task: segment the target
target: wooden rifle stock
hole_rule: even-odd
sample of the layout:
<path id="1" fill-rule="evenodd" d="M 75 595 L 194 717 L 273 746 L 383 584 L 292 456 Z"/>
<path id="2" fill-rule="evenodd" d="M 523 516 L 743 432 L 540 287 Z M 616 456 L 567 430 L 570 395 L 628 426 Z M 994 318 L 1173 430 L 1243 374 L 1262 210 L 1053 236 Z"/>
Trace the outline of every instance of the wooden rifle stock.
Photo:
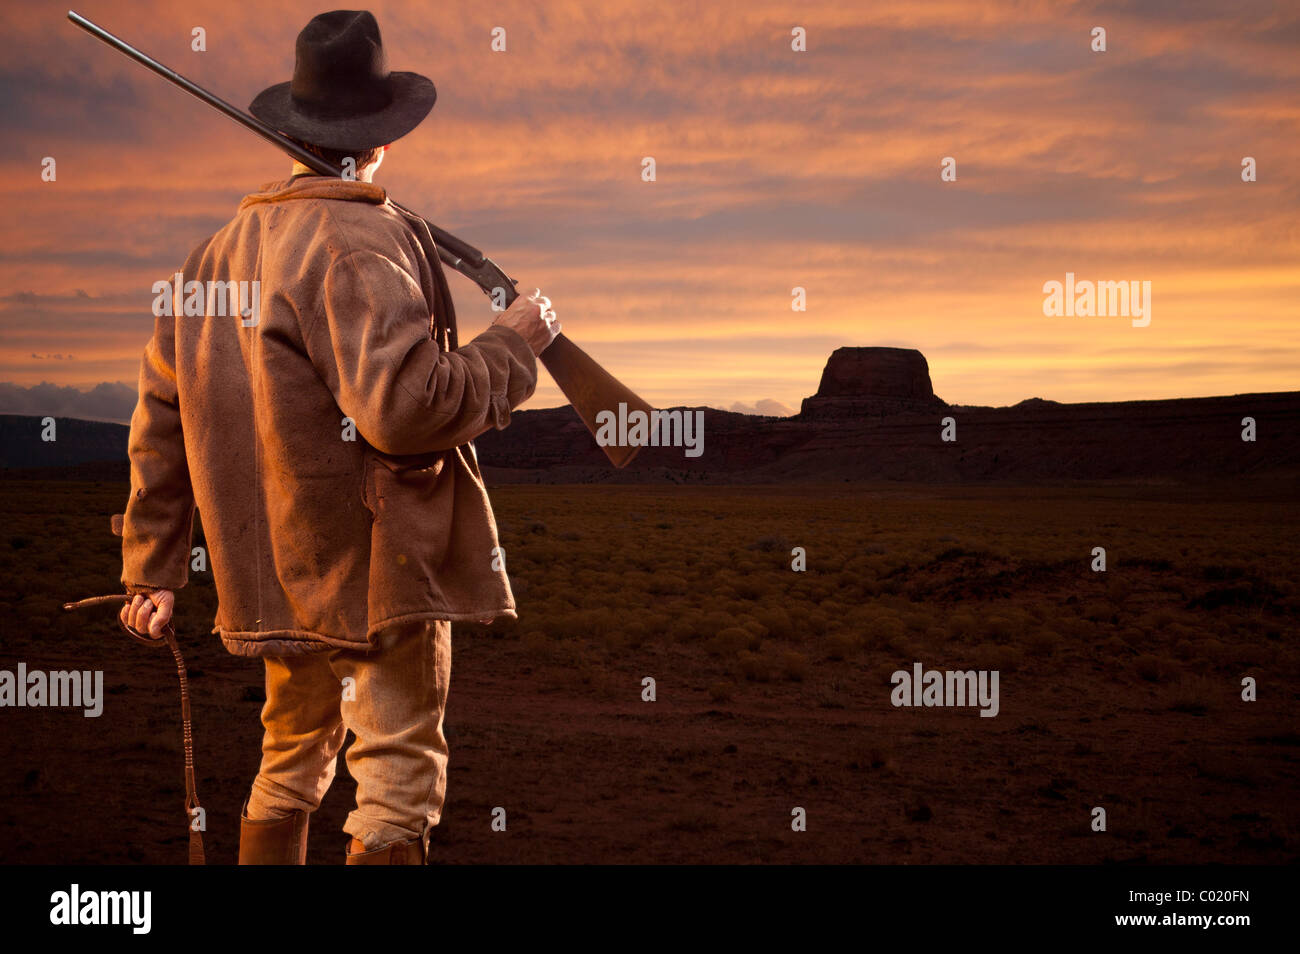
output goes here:
<path id="1" fill-rule="evenodd" d="M 593 436 L 597 436 L 597 415 L 608 411 L 618 420 L 620 403 L 626 404 L 627 411 L 640 410 L 649 415 L 652 408 L 561 333 L 539 358 Z M 184 77 L 74 11 L 67 12 L 69 21 L 279 148 L 320 174 L 341 177 L 342 170 L 308 151 L 269 126 Z M 517 296 L 514 283 L 497 264 L 476 248 L 394 202 L 397 209 L 423 221 L 428 227 L 442 262 L 470 278 L 489 296 L 502 292 L 507 307 Z M 601 447 L 615 467 L 624 467 L 635 455 L 640 447 L 610 444 Z"/>
<path id="2" fill-rule="evenodd" d="M 648 404 L 615 378 L 584 351 L 561 333 L 540 355 L 541 361 L 594 437 L 597 433 L 597 415 L 603 411 L 611 412 L 616 422 L 619 418 L 619 403 L 625 404 L 627 412 L 639 410 L 645 413 L 648 421 L 653 422 L 652 409 Z M 610 444 L 601 447 L 615 467 L 624 467 L 637 453 L 639 446 Z"/>

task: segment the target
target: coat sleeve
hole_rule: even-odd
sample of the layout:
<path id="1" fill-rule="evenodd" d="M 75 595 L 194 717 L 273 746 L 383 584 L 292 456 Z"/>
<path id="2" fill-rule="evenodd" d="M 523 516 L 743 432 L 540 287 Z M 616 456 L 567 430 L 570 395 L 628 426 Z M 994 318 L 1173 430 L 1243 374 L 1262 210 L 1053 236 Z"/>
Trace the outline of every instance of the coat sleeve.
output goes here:
<path id="1" fill-rule="evenodd" d="M 174 360 L 174 317 L 162 316 L 156 319 L 155 332 L 145 350 L 140 371 L 138 401 L 131 420 L 128 448 L 131 476 L 131 493 L 124 516 L 122 549 L 123 559 L 122 581 L 129 592 L 182 588 L 187 582 L 195 504 L 183 439 Z"/>
<path id="2" fill-rule="evenodd" d="M 345 415 L 351 418 L 366 441 L 385 454 L 406 455 L 453 449 L 492 428 L 507 427 L 511 411 L 535 392 L 538 363 L 525 339 L 512 329 L 496 324 L 454 351 L 444 351 L 430 333 L 429 306 L 417 281 L 396 261 L 379 252 L 358 249 L 337 258 L 327 270 L 319 312 L 303 335 L 307 353 Z"/>

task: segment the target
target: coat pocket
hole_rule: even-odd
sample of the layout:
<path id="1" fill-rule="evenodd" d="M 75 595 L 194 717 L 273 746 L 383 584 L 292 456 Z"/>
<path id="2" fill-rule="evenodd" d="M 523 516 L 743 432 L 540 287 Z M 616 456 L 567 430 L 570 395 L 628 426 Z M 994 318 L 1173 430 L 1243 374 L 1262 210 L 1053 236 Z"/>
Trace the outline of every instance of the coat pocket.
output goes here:
<path id="1" fill-rule="evenodd" d="M 439 579 L 445 574 L 447 562 L 451 557 L 454 510 L 454 468 L 449 466 L 446 452 L 397 458 L 372 451 L 366 463 L 364 501 L 372 515 L 370 557 L 370 623 L 418 612 L 441 606 Z"/>
<path id="2" fill-rule="evenodd" d="M 400 456 L 388 455 L 369 449 L 364 468 L 365 477 L 363 491 L 364 503 L 376 519 L 392 514 L 392 508 L 431 502 L 436 495 L 438 480 L 447 465 L 447 451 L 441 451 L 420 455 Z"/>

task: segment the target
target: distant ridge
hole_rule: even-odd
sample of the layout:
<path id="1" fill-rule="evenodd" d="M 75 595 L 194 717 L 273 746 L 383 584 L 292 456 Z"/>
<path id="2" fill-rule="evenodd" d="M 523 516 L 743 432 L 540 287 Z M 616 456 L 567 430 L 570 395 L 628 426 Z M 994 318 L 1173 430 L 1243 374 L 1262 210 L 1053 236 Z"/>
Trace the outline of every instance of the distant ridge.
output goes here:
<path id="1" fill-rule="evenodd" d="M 484 433 L 475 443 L 481 467 L 491 483 L 649 482 L 717 484 L 873 480 L 930 482 L 1131 479 L 1195 480 L 1254 475 L 1300 475 L 1300 391 L 1201 398 L 1064 404 L 1035 397 L 1001 408 L 949 405 L 932 393 L 927 362 L 918 350 L 840 347 L 830 356 L 816 394 L 804 400 L 801 413 L 784 419 L 702 408 L 682 408 L 704 414 L 704 454 L 688 459 L 680 448 L 645 447 L 626 470 L 614 470 L 570 407 L 514 412 L 508 429 Z M 40 418 L 0 414 L 0 462 L 6 476 L 97 480 L 126 479 L 127 426 L 58 417 L 56 442 L 42 442 Z M 955 420 L 956 441 L 941 440 L 942 419 Z M 1243 418 L 1255 419 L 1256 441 L 1242 441 Z"/>
<path id="2" fill-rule="evenodd" d="M 764 483 L 871 480 L 928 482 L 999 481 L 1031 482 L 1114 479 L 1204 479 L 1253 475 L 1300 475 L 1300 391 L 1207 398 L 1080 404 L 1035 402 L 1004 408 L 950 406 L 937 412 L 834 419 L 758 418 L 704 409 L 704 455 L 688 460 L 680 449 L 645 447 L 625 471 L 611 469 L 571 408 L 516 412 L 508 429 L 486 433 L 477 442 L 480 462 L 489 481 L 555 483 L 583 482 Z M 1241 441 L 1242 418 L 1255 418 L 1259 438 L 1253 444 Z M 941 419 L 950 416 L 956 421 L 956 442 L 941 441 Z"/>
<path id="3" fill-rule="evenodd" d="M 644 447 L 625 471 L 610 468 L 570 407 L 518 412 L 507 430 L 487 432 L 476 442 L 486 476 L 501 482 L 655 481 L 725 483 L 870 480 L 935 482 L 1097 479 L 1197 479 L 1263 473 L 1300 473 L 1300 392 L 1108 403 L 1064 404 L 1035 397 L 1006 408 L 951 406 L 934 394 L 925 356 L 909 348 L 841 347 L 829 356 L 816 394 L 803 400 L 801 414 L 787 418 L 762 418 L 700 408 L 704 416 L 704 455 L 689 459 L 677 448 Z M 1247 443 L 1240 438 L 1245 417 L 1256 420 L 1257 441 Z M 955 421 L 955 442 L 942 441 L 943 420 Z"/>
<path id="4" fill-rule="evenodd" d="M 0 466 L 7 468 L 65 467 L 99 461 L 126 461 L 129 427 L 120 424 L 55 416 L 55 440 L 43 441 L 43 416 L 0 415 Z"/>

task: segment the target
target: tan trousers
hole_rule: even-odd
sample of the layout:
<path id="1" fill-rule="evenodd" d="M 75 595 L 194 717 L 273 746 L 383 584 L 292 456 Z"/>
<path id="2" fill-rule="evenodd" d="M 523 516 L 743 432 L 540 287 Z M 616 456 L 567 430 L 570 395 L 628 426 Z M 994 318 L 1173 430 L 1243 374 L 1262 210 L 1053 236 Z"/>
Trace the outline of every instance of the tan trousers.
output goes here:
<path id="1" fill-rule="evenodd" d="M 355 738 L 346 755 L 347 767 L 357 784 L 356 809 L 348 815 L 343 831 L 363 841 L 367 850 L 425 835 L 438 822 L 445 794 L 448 748 L 442 729 L 450 676 L 451 623 L 444 620 L 425 620 L 380 632 L 376 651 L 367 654 L 346 650 L 292 657 L 266 657 L 266 702 L 261 713 L 264 730 L 262 762 L 246 809 L 250 819 L 279 818 L 297 810 L 315 812 L 334 778 L 337 757 L 349 729 Z"/>

